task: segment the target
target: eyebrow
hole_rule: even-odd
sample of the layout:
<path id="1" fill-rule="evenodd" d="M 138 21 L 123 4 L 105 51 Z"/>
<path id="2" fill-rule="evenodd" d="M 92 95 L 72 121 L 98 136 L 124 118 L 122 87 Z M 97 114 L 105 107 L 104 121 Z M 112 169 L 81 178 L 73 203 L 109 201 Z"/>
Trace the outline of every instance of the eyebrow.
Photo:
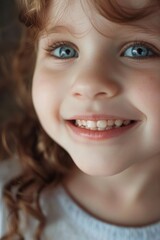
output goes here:
<path id="1" fill-rule="evenodd" d="M 56 34 L 61 33 L 66 33 L 66 32 L 74 36 L 75 35 L 79 34 L 77 32 L 76 34 L 75 28 L 71 25 L 56 25 L 58 26 L 54 26 L 47 28 L 45 28 L 45 31 L 42 31 L 48 34 L 47 35 L 53 34 L 56 33 Z"/>
<path id="2" fill-rule="evenodd" d="M 160 38 L 160 29 L 145 26 L 141 27 L 143 26 L 131 25 L 127 25 L 128 31 L 128 32 L 131 31 L 131 32 L 139 34 L 139 33 L 142 34 L 146 34 L 152 37 L 156 37 L 159 36 Z"/>
<path id="3" fill-rule="evenodd" d="M 121 24 L 122 28 L 121 29 L 123 32 L 123 26 L 125 31 L 133 33 L 133 32 L 139 34 L 147 34 L 148 36 L 155 37 L 159 36 L 160 38 L 160 30 L 158 31 L 159 28 L 148 26 L 150 27 L 144 26 L 135 25 L 129 24 Z M 45 34 L 42 34 L 43 36 L 53 34 L 64 33 L 68 33 L 74 37 L 83 34 L 81 33 L 76 32 L 75 28 L 71 25 L 56 25 L 58 26 L 53 26 L 49 28 L 46 28 L 45 31 L 42 32 Z M 107 36 L 108 34 L 107 35 L 104 31 L 102 34 Z"/>

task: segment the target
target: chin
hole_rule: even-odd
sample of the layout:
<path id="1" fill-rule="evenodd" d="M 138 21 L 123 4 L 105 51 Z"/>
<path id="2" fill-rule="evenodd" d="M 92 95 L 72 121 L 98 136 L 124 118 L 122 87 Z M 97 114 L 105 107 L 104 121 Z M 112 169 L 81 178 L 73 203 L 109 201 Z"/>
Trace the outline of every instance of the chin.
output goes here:
<path id="1" fill-rule="evenodd" d="M 74 158 L 74 160 L 73 160 L 75 164 L 78 168 L 81 171 L 86 174 L 91 176 L 108 177 L 116 175 L 121 173 L 130 167 L 131 166 L 125 165 L 121 166 L 116 164 L 107 163 L 107 162 L 100 163 L 100 161 L 97 163 L 96 163 L 93 161 L 92 163 L 89 161 L 83 159 L 81 162 L 79 158 L 78 160 Z"/>

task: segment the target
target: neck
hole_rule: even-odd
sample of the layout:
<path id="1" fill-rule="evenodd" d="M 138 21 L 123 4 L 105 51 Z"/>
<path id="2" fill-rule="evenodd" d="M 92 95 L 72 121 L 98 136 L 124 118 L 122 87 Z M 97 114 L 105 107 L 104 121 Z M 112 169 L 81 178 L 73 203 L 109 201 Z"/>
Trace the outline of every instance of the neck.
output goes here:
<path id="1" fill-rule="evenodd" d="M 86 176 L 86 179 L 92 184 L 103 193 L 108 192 L 108 190 L 112 191 L 115 195 L 119 196 L 119 199 L 121 197 L 127 201 L 135 201 L 141 197 L 145 197 L 145 192 L 149 193 L 150 189 L 152 194 L 149 196 L 152 196 L 153 192 L 153 186 L 156 187 L 159 185 L 160 179 L 160 163 L 159 159 L 154 159 L 153 161 L 151 160 L 136 164 L 124 171 L 120 173 L 113 176 L 107 177 L 94 177 Z M 157 194 L 157 189 L 155 189 L 155 193 Z"/>
<path id="2" fill-rule="evenodd" d="M 100 218 L 103 218 L 103 220 L 108 220 L 108 217 L 113 223 L 115 219 L 118 219 L 120 224 L 122 223 L 124 225 L 127 223 L 134 224 L 133 225 L 153 222 L 160 218 L 160 210 L 158 213 L 156 209 L 159 209 L 160 193 L 160 189 L 159 185 L 160 181 L 160 163 L 159 159 L 152 159 L 135 165 L 120 173 L 113 176 L 107 177 L 98 177 L 86 175 L 86 174 L 81 172 L 77 169 L 74 175 L 69 179 L 65 183 L 66 187 L 74 198 L 87 210 Z M 115 209 L 115 216 L 113 213 Z"/>

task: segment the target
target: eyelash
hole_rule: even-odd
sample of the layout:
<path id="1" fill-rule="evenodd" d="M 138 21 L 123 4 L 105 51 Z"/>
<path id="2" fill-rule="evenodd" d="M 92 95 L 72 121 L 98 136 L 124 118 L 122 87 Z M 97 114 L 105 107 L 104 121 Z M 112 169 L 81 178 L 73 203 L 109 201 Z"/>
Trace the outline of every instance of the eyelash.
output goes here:
<path id="1" fill-rule="evenodd" d="M 149 58 L 159 57 L 160 56 L 160 52 L 157 48 L 150 44 L 145 42 L 146 41 L 135 41 L 131 43 L 128 43 L 126 46 L 126 43 L 124 49 L 122 46 L 122 50 L 120 52 L 120 56 L 124 57 L 126 56 L 123 56 L 124 52 L 131 47 L 133 48 L 138 46 L 143 47 L 144 47 L 153 53 L 154 54 L 149 56 L 143 57 L 127 57 L 129 58 L 137 60 L 143 60 Z"/>
<path id="2" fill-rule="evenodd" d="M 61 42 L 56 42 L 50 45 L 45 49 L 51 56 L 52 57 L 56 59 L 62 60 L 64 61 L 69 59 L 67 59 L 59 58 L 55 56 L 54 56 L 50 53 L 52 52 L 58 48 L 60 47 L 67 46 L 72 48 L 77 51 L 78 51 L 78 48 L 73 43 L 66 41 L 59 41 Z"/>
<path id="3" fill-rule="evenodd" d="M 125 43 L 125 47 L 122 47 L 122 50 L 120 52 L 120 57 L 124 57 L 133 59 L 134 60 L 143 60 L 149 58 L 159 57 L 160 55 L 160 51 L 155 47 L 150 44 L 145 42 L 146 41 L 132 41 L 134 42 L 130 42 L 126 45 Z M 75 44 L 72 43 L 67 41 L 58 41 L 60 42 L 56 42 L 50 45 L 45 49 L 49 54 L 52 57 L 58 60 L 59 60 L 63 61 L 73 59 L 71 58 L 60 58 L 53 55 L 50 53 L 52 52 L 58 48 L 61 47 L 67 46 L 72 48 L 76 51 L 78 52 L 78 49 Z M 123 55 L 127 49 L 136 47 L 139 46 L 144 47 L 153 53 L 154 54 L 149 56 L 143 57 L 128 57 Z"/>

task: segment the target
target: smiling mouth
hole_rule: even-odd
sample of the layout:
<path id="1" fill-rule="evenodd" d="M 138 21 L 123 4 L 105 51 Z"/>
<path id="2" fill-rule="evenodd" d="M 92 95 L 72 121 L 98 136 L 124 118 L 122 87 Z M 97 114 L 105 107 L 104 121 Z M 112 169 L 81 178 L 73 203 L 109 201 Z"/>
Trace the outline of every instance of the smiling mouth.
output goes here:
<path id="1" fill-rule="evenodd" d="M 76 127 L 79 128 L 85 129 L 93 131 L 105 131 L 113 129 L 123 128 L 127 127 L 136 123 L 138 121 L 132 120 L 118 120 L 120 119 L 114 120 L 113 119 L 107 120 L 97 120 L 99 121 L 87 120 L 78 119 L 74 120 L 70 120 L 69 122 Z"/>

